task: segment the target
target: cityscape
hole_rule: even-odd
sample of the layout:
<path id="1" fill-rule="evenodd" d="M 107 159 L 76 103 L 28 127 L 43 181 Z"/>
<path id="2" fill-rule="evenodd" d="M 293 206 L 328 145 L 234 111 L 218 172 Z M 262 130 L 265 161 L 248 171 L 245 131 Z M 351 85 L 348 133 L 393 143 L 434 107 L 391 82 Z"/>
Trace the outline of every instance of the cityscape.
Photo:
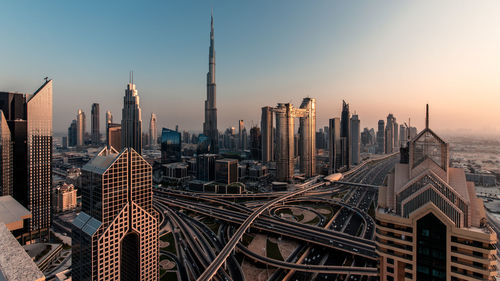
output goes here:
<path id="1" fill-rule="evenodd" d="M 0 74 L 0 280 L 23 281 L 165 280 L 170 281 L 257 281 L 350 280 L 367 281 L 424 280 L 437 281 L 500 280 L 498 268 L 500 223 L 500 120 L 494 109 L 500 105 L 500 64 L 491 67 L 491 61 L 499 62 L 500 3 L 489 1 L 479 3 L 450 1 L 407 3 L 392 1 L 347 3 L 338 1 L 291 1 L 226 3 L 217 1 L 184 3 L 95 3 L 95 7 L 59 1 L 47 3 L 46 30 L 38 29 L 37 19 L 26 19 L 39 13 L 40 3 L 7 3 L 1 21 L 12 32 L 0 34 L 7 40 L 0 58 L 8 68 Z M 408 48 L 403 56 L 390 46 L 382 57 L 372 51 L 387 43 Z M 418 76 L 406 68 L 420 68 L 419 59 L 429 63 Z M 462 49 L 459 43 L 466 37 L 475 42 Z M 113 61 L 123 53 L 129 65 Z M 339 65 L 328 66 L 333 52 Z M 339 40 L 339 46 L 331 47 L 329 39 Z M 352 56 L 352 65 L 346 65 L 344 56 Z M 382 87 L 365 94 L 366 87 Z M 19 26 L 13 26 L 12 19 L 19 17 Z M 20 38 L 30 30 L 33 38 Z M 30 40 L 41 41 L 40 50 Z M 454 62 L 460 58 L 472 65 Z M 155 52 L 157 43 L 163 52 Z"/>

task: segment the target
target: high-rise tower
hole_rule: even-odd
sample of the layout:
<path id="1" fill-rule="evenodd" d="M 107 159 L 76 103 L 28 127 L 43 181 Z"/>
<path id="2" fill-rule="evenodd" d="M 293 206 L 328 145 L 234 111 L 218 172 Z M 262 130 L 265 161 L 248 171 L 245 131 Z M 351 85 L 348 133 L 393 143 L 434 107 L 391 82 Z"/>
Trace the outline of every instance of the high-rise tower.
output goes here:
<path id="1" fill-rule="evenodd" d="M 263 162 L 270 162 L 274 161 L 274 149 L 273 126 L 273 114 L 272 107 L 268 106 L 262 107 L 261 124 L 261 135 L 262 141 L 261 139 L 262 149 L 262 158 L 261 156 Z"/>
<path id="2" fill-rule="evenodd" d="M 97 103 L 93 103 L 91 109 L 91 140 L 93 145 L 99 145 L 100 143 L 100 126 L 99 121 L 100 123 L 100 117 L 99 104 Z"/>
<path id="3" fill-rule="evenodd" d="M 10 138 L 12 142 L 12 151 L 2 155 L 2 173 L 12 174 L 13 197 L 32 213 L 32 217 L 29 221 L 29 231 L 35 235 L 43 233 L 47 235 L 51 222 L 51 210 L 50 206 L 51 198 L 52 170 L 51 166 L 52 154 L 52 80 L 48 80 L 32 95 L 27 95 L 16 93 L 0 92 L 0 109 L 3 113 L 4 120 L 2 120 L 2 146 L 8 144 L 3 141 L 8 139 L 8 128 L 10 131 Z M 13 167 L 11 172 L 6 170 L 9 166 Z M 5 127 L 5 120 L 9 128 Z"/>
<path id="4" fill-rule="evenodd" d="M 2 110 L 0 110 L 0 196 L 13 195 L 13 149 L 12 136 L 6 119 Z"/>
<path id="5" fill-rule="evenodd" d="M 427 110 L 425 129 L 409 142 L 409 148 L 401 151 L 401 161 L 395 165 L 384 181 L 384 185 L 378 188 L 378 204 L 375 213 L 376 222 L 375 241 L 378 257 L 380 280 L 384 281 L 399 280 L 496 280 L 497 271 L 497 233 L 488 225 L 487 216 L 482 200 L 477 197 L 474 183 L 466 180 L 464 169 L 450 166 L 449 144 L 430 129 Z"/>
<path id="6" fill-rule="evenodd" d="M 385 152 L 385 124 L 384 120 L 379 120 L 378 123 L 378 127 L 376 135 L 376 139 L 377 147 L 376 152 L 379 154 L 384 154 Z"/>
<path id="7" fill-rule="evenodd" d="M 84 146 L 85 142 L 86 128 L 86 118 L 84 112 L 80 109 L 79 108 L 77 115 L 77 125 L 77 146 L 80 147 Z"/>
<path id="8" fill-rule="evenodd" d="M 149 127 L 150 146 L 155 147 L 157 144 L 158 135 L 157 128 L 157 119 L 155 114 L 153 112 L 151 115 Z"/>
<path id="9" fill-rule="evenodd" d="M 352 163 L 352 153 L 351 140 L 350 117 L 349 104 L 342 100 L 342 108 L 340 130 L 341 143 L 342 161 L 342 165 L 345 166 L 348 171 Z"/>
<path id="10" fill-rule="evenodd" d="M 244 120 L 239 120 L 238 125 L 239 125 L 238 130 L 238 148 L 239 150 L 243 150 L 245 149 L 244 144 L 244 140 L 243 131 L 245 127 L 244 124 Z"/>
<path id="11" fill-rule="evenodd" d="M 147 281 L 158 280 L 159 273 L 158 222 L 158 213 L 153 209 L 152 198 L 152 166 L 132 148 L 125 148 L 119 153 L 113 148 L 104 148 L 99 154 L 82 168 L 82 210 L 73 222 L 72 239 L 72 277 L 74 281 L 87 280 L 136 280 Z"/>
<path id="12" fill-rule="evenodd" d="M 122 111 L 122 120 L 121 131 L 122 135 L 121 142 L 123 148 L 133 148 L 137 153 L 142 154 L 142 126 L 141 109 L 139 103 L 139 98 L 136 86 L 133 82 L 133 78 L 131 78 L 130 82 L 127 86 L 127 88 L 125 91 L 124 101 L 124 105 Z"/>
<path id="13" fill-rule="evenodd" d="M 394 127 L 395 119 L 392 113 L 387 116 L 387 121 L 385 131 L 385 153 L 389 154 L 393 152 L 394 150 Z"/>
<path id="14" fill-rule="evenodd" d="M 295 116 L 299 117 L 300 131 L 300 139 L 299 143 L 300 147 L 300 170 L 304 173 L 306 177 L 313 177 L 316 173 L 316 99 L 307 97 L 303 99 L 300 109 L 296 110 Z"/>
<path id="15" fill-rule="evenodd" d="M 352 164 L 357 165 L 359 164 L 360 160 L 360 122 L 359 118 L 357 114 L 353 114 L 351 118 L 351 138 Z"/>
<path id="16" fill-rule="evenodd" d="M 340 148 L 340 142 L 341 144 L 340 135 L 340 118 L 330 118 L 329 121 L 329 166 L 329 173 L 331 174 L 337 172 L 342 165 L 342 154 Z"/>
<path id="17" fill-rule="evenodd" d="M 215 69 L 215 61 L 214 38 L 214 32 L 213 15 L 212 13 L 211 20 L 210 44 L 209 51 L 209 70 L 207 74 L 207 98 L 205 102 L 205 121 L 203 125 L 203 129 L 204 135 L 208 136 L 210 140 L 210 152 L 214 153 L 218 153 L 218 138 L 217 119 L 216 96 Z"/>
<path id="18" fill-rule="evenodd" d="M 290 181 L 294 175 L 294 165 L 295 161 L 294 152 L 294 108 L 292 104 L 288 103 L 279 103 L 277 107 L 274 110 L 276 117 L 276 146 L 277 152 L 276 156 L 277 176 L 278 180 L 283 181 Z"/>

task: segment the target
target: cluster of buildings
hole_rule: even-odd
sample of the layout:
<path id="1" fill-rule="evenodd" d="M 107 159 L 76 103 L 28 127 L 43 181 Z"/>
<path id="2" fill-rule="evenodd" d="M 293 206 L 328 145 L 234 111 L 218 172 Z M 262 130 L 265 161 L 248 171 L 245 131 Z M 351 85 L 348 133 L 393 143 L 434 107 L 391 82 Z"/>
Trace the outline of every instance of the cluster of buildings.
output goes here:
<path id="1" fill-rule="evenodd" d="M 361 134 L 361 148 L 362 152 L 381 154 L 389 154 L 400 151 L 398 150 L 407 146 L 408 141 L 414 138 L 417 134 L 417 128 L 410 126 L 404 122 L 403 124 L 398 124 L 394 115 L 390 113 L 387 117 L 386 121 L 382 120 L 379 120 L 377 130 L 365 128 Z"/>
<path id="2" fill-rule="evenodd" d="M 106 111 L 106 131 L 104 144 L 113 147 L 118 150 L 131 144 L 141 152 L 143 146 L 156 148 L 158 144 L 157 118 L 155 113 L 151 114 L 149 126 L 149 133 L 142 133 L 142 124 L 141 111 L 138 93 L 136 86 L 131 79 L 125 91 L 124 102 L 124 107 L 122 111 L 122 119 L 121 123 L 113 123 L 113 117 L 110 111 Z M 91 132 L 89 135 L 86 130 L 86 116 L 82 109 L 78 110 L 76 119 L 72 121 L 68 129 L 67 137 L 62 138 L 62 148 L 74 147 L 81 148 L 88 146 L 100 147 L 103 143 L 100 131 L 100 105 L 97 103 L 93 103 L 91 109 Z M 126 138 L 131 135 L 133 138 Z"/>

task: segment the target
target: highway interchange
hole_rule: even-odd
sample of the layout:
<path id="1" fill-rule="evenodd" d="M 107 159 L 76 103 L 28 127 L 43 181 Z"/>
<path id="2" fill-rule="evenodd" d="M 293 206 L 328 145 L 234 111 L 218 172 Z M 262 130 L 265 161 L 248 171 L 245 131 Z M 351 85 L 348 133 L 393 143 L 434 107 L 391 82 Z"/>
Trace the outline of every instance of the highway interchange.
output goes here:
<path id="1" fill-rule="evenodd" d="M 313 178 L 291 191 L 249 194 L 219 194 L 197 193 L 156 188 L 154 192 L 155 205 L 161 216 L 160 236 L 170 232 L 175 242 L 175 255 L 162 249 L 161 254 L 175 263 L 179 280 L 247 280 L 241 265 L 242 260 L 250 261 L 258 267 L 276 269 L 268 276 L 268 280 L 372 280 L 377 273 L 374 237 L 375 225 L 372 216 L 377 197 L 377 186 L 382 185 L 386 175 L 398 160 L 397 155 L 366 163 L 353 171 L 345 174 L 341 182 L 327 182 L 318 177 Z M 297 242 L 298 247 L 288 256 L 281 260 L 253 252 L 248 249 L 248 239 L 257 234 Z M 284 217 L 292 209 L 306 211 L 314 215 L 315 219 L 307 223 Z M 330 214 L 326 215 L 320 212 L 321 208 L 331 210 Z"/>

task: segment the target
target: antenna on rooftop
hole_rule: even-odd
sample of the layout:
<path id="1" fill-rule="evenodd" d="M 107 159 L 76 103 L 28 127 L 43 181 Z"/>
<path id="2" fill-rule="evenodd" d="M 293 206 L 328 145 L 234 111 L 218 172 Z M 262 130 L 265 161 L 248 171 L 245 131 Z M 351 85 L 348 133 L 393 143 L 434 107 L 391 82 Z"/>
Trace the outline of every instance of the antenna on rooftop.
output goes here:
<path id="1" fill-rule="evenodd" d="M 430 105 L 426 104 L 426 122 L 425 120 L 426 129 L 430 128 L 429 127 L 429 106 Z"/>

